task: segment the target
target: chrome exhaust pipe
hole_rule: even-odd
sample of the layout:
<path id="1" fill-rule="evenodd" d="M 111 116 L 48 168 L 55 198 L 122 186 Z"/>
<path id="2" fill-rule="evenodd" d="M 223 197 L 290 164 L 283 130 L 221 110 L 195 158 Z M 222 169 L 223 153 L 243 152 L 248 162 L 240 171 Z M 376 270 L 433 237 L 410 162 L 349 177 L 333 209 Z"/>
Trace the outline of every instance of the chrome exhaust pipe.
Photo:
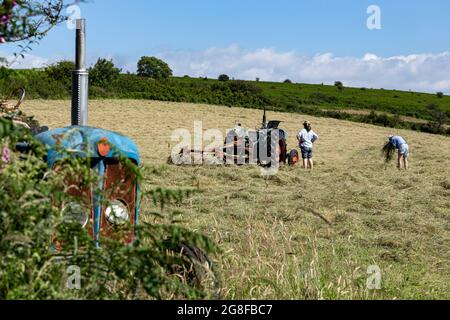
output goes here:
<path id="1" fill-rule="evenodd" d="M 76 21 L 76 56 L 75 58 L 76 68 L 73 72 L 72 77 L 72 105 L 71 114 L 72 126 L 88 126 L 88 92 L 89 74 L 86 68 L 86 39 L 85 26 L 86 24 L 85 19 L 80 19 Z"/>

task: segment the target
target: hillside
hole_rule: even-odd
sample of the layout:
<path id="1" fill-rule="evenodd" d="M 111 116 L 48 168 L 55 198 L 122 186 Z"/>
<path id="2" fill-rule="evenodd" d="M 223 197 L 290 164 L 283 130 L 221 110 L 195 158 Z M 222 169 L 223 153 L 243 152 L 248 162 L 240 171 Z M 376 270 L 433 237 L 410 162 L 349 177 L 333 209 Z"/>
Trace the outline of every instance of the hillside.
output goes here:
<path id="1" fill-rule="evenodd" d="M 288 111 L 298 104 L 302 104 L 319 106 L 325 109 L 338 110 L 372 110 L 422 119 L 431 120 L 425 107 L 431 104 L 435 104 L 439 106 L 450 116 L 450 96 L 445 96 L 438 98 L 436 94 L 429 94 L 425 93 L 378 89 L 358 88 L 345 88 L 340 92 L 335 86 L 329 85 L 323 85 L 270 82 L 262 82 L 248 81 L 248 83 L 254 84 L 262 89 L 264 94 L 272 101 L 277 101 L 281 104 L 285 104 Z M 188 83 L 193 83 L 206 80 L 188 78 L 176 78 L 177 81 Z M 216 80 L 207 80 L 207 82 L 212 83 L 219 82 Z"/>
<path id="2" fill-rule="evenodd" d="M 312 122 L 320 137 L 315 151 L 317 170 L 309 175 L 300 169 L 282 168 L 278 175 L 268 180 L 261 177 L 257 167 L 179 167 L 167 165 L 166 160 L 174 143 L 170 139 L 171 133 L 178 128 L 193 130 L 194 121 L 203 120 L 203 129 L 216 128 L 224 131 L 239 121 L 245 126 L 253 128 L 261 121 L 261 110 L 139 100 L 100 100 L 90 102 L 90 124 L 121 132 L 133 138 L 140 148 L 146 168 L 144 172 L 144 190 L 158 186 L 172 188 L 198 188 L 200 192 L 185 201 L 182 217 L 183 223 L 191 229 L 200 231 L 214 239 L 222 249 L 222 253 L 214 258 L 223 288 L 223 298 L 230 299 L 368 299 L 430 299 L 435 298 L 446 299 L 450 298 L 450 178 L 450 138 L 442 136 L 420 133 L 408 130 L 397 130 L 333 119 L 319 118 L 298 114 L 268 112 L 268 118 L 286 121 L 281 125 L 287 129 L 289 148 L 295 147 L 295 135 L 301 124 L 306 118 Z M 68 125 L 70 120 L 70 101 L 26 101 L 23 111 L 35 115 L 40 122 L 53 128 Z M 409 141 L 412 151 L 410 172 L 398 172 L 393 163 L 386 166 L 380 156 L 380 149 L 390 133 L 403 135 Z M 382 290 L 368 291 L 366 285 L 368 266 L 378 265 L 382 273 Z M 151 204 L 143 203 L 141 213 L 143 219 L 149 221 Z"/>
<path id="3" fill-rule="evenodd" d="M 387 90 L 359 88 L 344 88 L 340 91 L 334 86 L 320 85 L 247 81 L 233 81 L 221 82 L 217 80 L 183 77 L 173 77 L 168 80 L 158 81 L 129 74 L 121 74 L 117 79 L 102 87 L 91 81 L 90 94 L 91 99 L 142 99 L 178 102 L 201 103 L 234 107 L 257 108 L 269 107 L 269 110 L 308 114 L 313 116 L 328 117 L 378 125 L 388 127 L 410 129 L 424 132 L 450 134 L 450 97 L 433 94 Z M 58 79 L 51 78 L 44 70 L 12 70 L 0 69 L 0 94 L 5 97 L 12 89 L 20 87 L 26 88 L 30 98 L 55 99 L 70 99 L 70 72 L 58 75 Z M 440 118 L 443 125 L 437 127 L 436 123 L 427 123 Z M 438 113 L 438 117 L 428 109 L 431 104 Z"/>

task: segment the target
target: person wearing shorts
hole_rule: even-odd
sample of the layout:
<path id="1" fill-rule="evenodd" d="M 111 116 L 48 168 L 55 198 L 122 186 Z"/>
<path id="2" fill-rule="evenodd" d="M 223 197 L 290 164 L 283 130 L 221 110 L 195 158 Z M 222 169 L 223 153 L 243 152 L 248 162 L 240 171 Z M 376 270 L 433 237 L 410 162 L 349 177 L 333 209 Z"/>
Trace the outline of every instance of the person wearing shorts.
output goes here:
<path id="1" fill-rule="evenodd" d="M 305 171 L 306 170 L 314 170 L 313 151 L 313 145 L 318 138 L 318 135 L 312 130 L 311 123 L 306 120 L 303 125 L 305 127 L 298 133 L 297 137 L 301 151 Z"/>
<path id="2" fill-rule="evenodd" d="M 410 153 L 410 149 L 409 146 L 404 138 L 400 136 L 396 136 L 390 135 L 389 140 L 392 146 L 398 149 L 398 160 L 397 165 L 399 170 L 403 169 L 408 170 L 409 164 L 408 158 Z"/>

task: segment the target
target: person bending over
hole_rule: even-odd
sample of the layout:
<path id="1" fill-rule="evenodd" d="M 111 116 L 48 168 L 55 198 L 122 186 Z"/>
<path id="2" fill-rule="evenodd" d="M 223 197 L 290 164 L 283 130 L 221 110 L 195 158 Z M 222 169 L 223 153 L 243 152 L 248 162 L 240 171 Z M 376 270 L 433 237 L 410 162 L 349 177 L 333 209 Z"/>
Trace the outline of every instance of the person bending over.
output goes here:
<path id="1" fill-rule="evenodd" d="M 396 136 L 390 135 L 389 137 L 389 141 L 392 147 L 396 149 L 398 149 L 398 159 L 397 166 L 400 171 L 403 167 L 407 171 L 409 166 L 408 159 L 410 151 L 409 146 L 404 138 L 400 136 Z"/>

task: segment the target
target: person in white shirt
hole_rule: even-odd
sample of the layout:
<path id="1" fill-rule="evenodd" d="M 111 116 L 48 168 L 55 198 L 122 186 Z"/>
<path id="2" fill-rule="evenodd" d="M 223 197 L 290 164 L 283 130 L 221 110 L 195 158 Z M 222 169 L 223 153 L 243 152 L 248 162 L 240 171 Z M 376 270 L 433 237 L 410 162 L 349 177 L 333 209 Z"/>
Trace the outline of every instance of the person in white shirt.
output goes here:
<path id="1" fill-rule="evenodd" d="M 297 136 L 302 155 L 304 167 L 305 170 L 314 170 L 313 153 L 313 145 L 318 138 L 318 135 L 312 130 L 311 123 L 306 120 L 303 125 L 304 129 L 299 132 Z"/>

